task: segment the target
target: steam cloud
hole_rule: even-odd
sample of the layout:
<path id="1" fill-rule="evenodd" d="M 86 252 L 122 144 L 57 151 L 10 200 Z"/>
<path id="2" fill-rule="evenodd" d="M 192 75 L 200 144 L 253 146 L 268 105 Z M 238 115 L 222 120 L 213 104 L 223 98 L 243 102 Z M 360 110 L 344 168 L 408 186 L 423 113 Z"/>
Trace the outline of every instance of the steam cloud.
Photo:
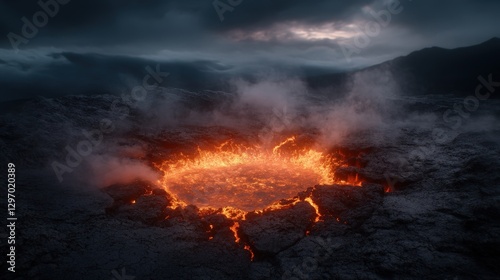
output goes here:
<path id="1" fill-rule="evenodd" d="M 84 160 L 86 167 L 75 173 L 80 177 L 86 177 L 91 184 L 104 186 L 115 183 L 126 183 L 137 178 L 155 182 L 161 175 L 152 168 L 146 157 L 151 148 L 145 141 L 126 142 L 130 135 L 161 138 L 164 132 L 174 133 L 180 145 L 185 141 L 193 141 L 185 132 L 193 127 L 225 127 L 253 137 L 261 142 L 265 146 L 278 136 L 299 132 L 313 134 L 318 145 L 325 150 L 335 146 L 365 143 L 376 145 L 391 141 L 397 137 L 402 129 L 433 130 L 440 122 L 439 114 L 434 112 L 408 111 L 399 102 L 406 97 L 399 90 L 398 82 L 389 73 L 379 70 L 365 70 L 352 75 L 343 89 L 333 89 L 327 94 L 310 89 L 304 82 L 297 78 L 272 75 L 253 81 L 241 79 L 229 81 L 233 89 L 232 93 L 211 91 L 193 92 L 180 89 L 161 88 L 149 93 L 146 99 L 133 104 L 126 119 L 118 121 L 116 132 L 105 139 L 95 152 Z M 484 116 L 478 120 L 482 125 L 466 125 L 461 129 L 490 129 L 495 118 Z"/>
<path id="2" fill-rule="evenodd" d="M 119 133 L 124 134 L 130 133 L 152 135 L 188 126 L 219 126 L 226 127 L 250 134 L 258 135 L 261 142 L 265 144 L 281 133 L 301 131 L 309 131 L 318 135 L 318 144 L 325 148 L 342 144 L 349 135 L 368 130 L 377 130 L 386 128 L 390 122 L 391 113 L 395 110 L 389 99 L 398 95 L 396 82 L 386 73 L 361 72 L 353 76 L 347 93 L 334 91 L 327 95 L 320 95 L 309 89 L 304 82 L 297 78 L 284 77 L 277 75 L 272 75 L 257 81 L 251 81 L 240 79 L 231 81 L 234 93 L 208 92 L 192 92 L 176 89 L 165 89 L 149 94 L 148 98 L 134 105 L 129 118 L 123 121 L 130 127 Z M 95 185 L 104 186 L 116 183 L 125 183 L 137 178 L 155 181 L 159 179 L 159 174 L 141 160 L 145 155 L 147 147 L 139 145 L 121 147 L 115 140 L 103 144 L 96 153 L 86 158 L 87 167 L 84 172 L 89 172 L 89 181 Z"/>

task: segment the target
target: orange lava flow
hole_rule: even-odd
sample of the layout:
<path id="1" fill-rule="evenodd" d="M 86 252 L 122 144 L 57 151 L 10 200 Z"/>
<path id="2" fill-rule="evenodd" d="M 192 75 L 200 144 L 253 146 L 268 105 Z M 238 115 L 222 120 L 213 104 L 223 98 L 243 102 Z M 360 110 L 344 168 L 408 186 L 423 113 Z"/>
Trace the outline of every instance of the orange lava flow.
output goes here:
<path id="1" fill-rule="evenodd" d="M 238 233 L 237 231 L 239 227 L 239 223 L 238 222 L 234 222 L 233 226 L 230 227 L 231 232 L 232 231 L 235 238 L 235 242 L 238 243 L 240 242 L 240 236 L 239 238 Z"/>
<path id="2" fill-rule="evenodd" d="M 320 214 L 318 205 L 313 201 L 311 197 L 307 197 L 306 199 L 305 197 L 305 201 L 309 203 L 315 210 L 316 214 L 315 221 L 313 222 L 318 222 L 320 220 L 321 216 L 321 214 Z"/>

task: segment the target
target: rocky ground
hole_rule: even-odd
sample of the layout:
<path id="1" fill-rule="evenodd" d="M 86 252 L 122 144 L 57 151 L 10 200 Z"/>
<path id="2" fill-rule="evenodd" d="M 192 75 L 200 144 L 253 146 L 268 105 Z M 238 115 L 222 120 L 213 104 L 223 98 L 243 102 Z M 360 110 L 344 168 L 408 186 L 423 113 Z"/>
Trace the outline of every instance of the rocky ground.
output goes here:
<path id="1" fill-rule="evenodd" d="M 78 175 L 59 182 L 49 163 L 63 155 L 65 140 L 74 136 L 74 144 L 79 140 L 73 127 L 92 127 L 93 120 L 113 116 L 99 104 L 108 104 L 113 98 L 105 97 L 71 98 L 64 100 L 35 100 L 25 106 L 21 116 L 14 114 L 4 115 L 1 120 L 3 162 L 13 161 L 17 165 L 16 209 L 17 213 L 16 274 L 8 272 L 5 260 L 0 264 L 2 279 L 135 279 L 224 279 L 500 279 L 500 174 L 497 167 L 500 162 L 500 129 L 495 115 L 499 107 L 493 100 L 478 114 L 465 121 L 461 128 L 445 133 L 450 137 L 445 141 L 436 141 L 431 134 L 432 126 L 409 125 L 397 128 L 398 134 L 382 141 L 373 141 L 380 135 L 384 138 L 384 131 L 363 132 L 376 137 L 368 137 L 358 134 L 342 144 L 344 149 L 363 151 L 363 168 L 354 167 L 366 183 L 361 187 L 329 186 L 305 186 L 299 198 L 311 197 L 318 206 L 323 218 L 315 223 L 315 209 L 308 203 L 302 201 L 288 208 L 267 213 L 250 215 L 240 223 L 239 234 L 243 242 L 235 243 L 231 221 L 216 212 L 200 217 L 195 206 L 175 210 L 167 209 L 171 197 L 151 181 L 109 184 L 104 187 L 81 175 L 92 176 L 85 165 L 71 173 Z M 104 140 L 114 143 L 113 147 L 127 148 L 141 146 L 142 155 L 136 157 L 153 161 L 181 144 L 187 147 L 192 135 L 204 128 L 194 128 L 155 134 L 151 130 L 135 131 L 141 117 L 139 112 L 137 118 L 117 124 L 117 132 Z M 456 102 L 445 98 L 437 100 L 404 100 L 416 111 L 440 114 L 440 109 Z M 7 252 L 6 241 L 7 231 L 2 232 L 2 252 Z M 250 252 L 243 247 L 248 244 L 255 255 L 252 262 Z M 479 124 L 473 120 L 485 120 L 485 116 L 493 118 L 493 122 L 483 121 Z M 215 135 L 232 134 L 231 130 L 225 130 Z M 2 209 L 6 209 L 6 200 L 1 200 Z M 101 155 L 104 148 L 94 150 Z"/>

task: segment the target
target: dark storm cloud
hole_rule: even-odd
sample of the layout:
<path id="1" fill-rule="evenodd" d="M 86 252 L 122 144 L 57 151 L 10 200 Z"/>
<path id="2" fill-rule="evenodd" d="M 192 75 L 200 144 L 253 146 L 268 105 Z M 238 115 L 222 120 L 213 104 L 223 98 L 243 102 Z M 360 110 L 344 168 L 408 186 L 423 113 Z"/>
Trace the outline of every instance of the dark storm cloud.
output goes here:
<path id="1" fill-rule="evenodd" d="M 37 45 L 52 46 L 83 45 L 99 47 L 103 45 L 134 43 L 143 40 L 160 39 L 166 35 L 176 35 L 175 29 L 170 26 L 161 26 L 161 19 L 165 18 L 167 13 L 170 9 L 168 1 L 151 1 L 143 2 L 127 0 L 123 1 L 106 0 L 102 1 L 89 1 L 73 0 L 64 5 L 59 4 L 59 11 L 40 31 L 27 47 L 32 47 Z M 35 0 L 28 3 L 16 1 L 6 3 L 2 2 L 0 7 L 1 13 L 9 16 L 2 16 L 3 20 L 0 32 L 6 35 L 11 32 L 21 35 L 23 23 L 20 18 L 25 17 L 32 21 L 34 13 L 42 9 Z M 47 2 L 58 3 L 50 0 L 41 0 L 45 3 Z M 11 43 L 2 40 L 4 46 Z M 2 39 L 7 39 L 4 35 Z"/>
<path id="2" fill-rule="evenodd" d="M 499 34 L 500 18 L 496 13 L 500 10 L 500 1 L 445 0 L 441 1 L 400 0 L 401 13 L 393 14 L 389 24 L 350 60 L 344 57 L 340 44 L 354 38 L 360 32 L 348 33 L 375 18 L 368 11 L 378 12 L 387 9 L 388 0 L 318 0 L 314 1 L 292 0 L 243 0 L 229 11 L 224 12 L 222 21 L 213 3 L 230 3 L 229 0 L 152 0 L 148 1 L 128 0 L 40 0 L 44 3 L 69 2 L 59 6 L 58 11 L 28 42 L 19 44 L 20 53 L 13 52 L 8 34 L 22 35 L 22 16 L 32 22 L 34 14 L 42 9 L 37 1 L 0 1 L 0 82 L 5 93 L 29 96 L 37 93 L 55 95 L 84 92 L 124 86 L 125 77 L 140 79 L 145 65 L 160 63 L 172 72 L 172 82 L 177 86 L 200 87 L 223 83 L 233 75 L 259 72 L 264 65 L 280 70 L 294 68 L 297 73 L 315 74 L 357 68 L 377 63 L 429 46 L 455 47 L 479 43 Z"/>
<path id="3" fill-rule="evenodd" d="M 210 21 L 216 28 L 221 29 L 246 28 L 262 28 L 279 22 L 296 21 L 312 24 L 322 23 L 323 22 L 333 20 L 343 21 L 348 19 L 358 11 L 361 6 L 373 3 L 373 0 L 332 1 L 331 0 L 303 1 L 299 0 L 291 1 L 285 0 L 269 1 L 260 0 L 256 1 L 243 1 L 241 5 L 237 6 L 238 11 L 231 12 L 227 12 L 223 24 L 217 17 L 215 21 Z"/>
<path id="4" fill-rule="evenodd" d="M 144 42 L 156 44 L 174 43 L 181 41 L 192 42 L 202 34 L 207 34 L 238 28 L 262 28 L 277 22 L 288 21 L 301 21 L 311 23 L 316 23 L 335 18 L 341 19 L 355 12 L 358 6 L 374 2 L 369 0 L 339 1 L 318 0 L 313 3 L 302 1 L 266 1 L 262 0 L 244 1 L 231 12 L 227 12 L 223 15 L 225 19 L 222 23 L 214 6 L 215 1 L 200 0 L 184 1 L 163 1 L 159 0 L 142 2 L 130 0 L 121 1 L 115 0 L 93 1 L 72 0 L 68 4 L 60 5 L 59 11 L 40 32 L 29 46 L 43 45 L 48 46 L 56 44 L 60 46 L 75 44 L 100 45 L 135 43 L 140 44 Z M 31 20 L 34 13 L 42 9 L 35 1 L 27 2 L 11 1 L 0 3 L 0 9 L 2 16 L 2 23 L 0 27 L 0 33 L 7 35 L 10 31 L 20 35 L 22 25 L 21 18 L 25 17 Z M 2 47 L 8 46 L 8 40 L 3 36 Z M 44 3 L 51 0 L 42 0 Z"/>
<path id="5" fill-rule="evenodd" d="M 213 3 L 230 3 L 226 0 L 193 0 L 189 1 L 159 0 L 144 1 L 130 0 L 113 0 L 93 1 L 73 0 L 64 5 L 59 4 L 59 11 L 39 32 L 24 48 L 34 48 L 39 46 L 104 48 L 112 46 L 124 49 L 148 52 L 171 48 L 176 49 L 198 49 L 221 48 L 218 44 L 227 45 L 219 36 L 230 30 L 242 30 L 246 32 L 270 28 L 274 25 L 291 23 L 310 25 L 335 22 L 337 26 L 348 25 L 358 20 L 365 21 L 374 19 L 362 11 L 365 6 L 375 10 L 382 9 L 387 0 L 360 0 L 344 1 L 318 0 L 313 2 L 298 0 L 240 0 L 241 4 L 224 13 L 224 21 L 221 21 Z M 500 11 L 500 1 L 487 0 L 477 1 L 468 0 L 420 1 L 400 0 L 405 10 L 391 21 L 392 27 L 400 27 L 421 36 L 429 36 L 462 30 L 462 37 L 486 39 L 495 35 L 493 29 L 499 23 L 495 11 Z M 0 34 L 3 34 L 0 47 L 7 48 L 11 45 L 7 37 L 9 31 L 21 35 L 22 16 L 31 20 L 34 13 L 42 9 L 36 1 L 2 1 L 0 5 Z M 46 3 L 57 0 L 40 0 Z"/>
<path id="6" fill-rule="evenodd" d="M 401 15 L 395 19 L 395 24 L 403 26 L 416 36 L 422 36 L 428 45 L 439 45 L 449 47 L 463 46 L 478 43 L 499 35 L 500 17 L 497 16 L 500 9 L 500 1 L 494 0 L 481 0 L 477 1 L 467 0 L 418 1 L 400 0 L 405 5 L 405 9 Z"/>

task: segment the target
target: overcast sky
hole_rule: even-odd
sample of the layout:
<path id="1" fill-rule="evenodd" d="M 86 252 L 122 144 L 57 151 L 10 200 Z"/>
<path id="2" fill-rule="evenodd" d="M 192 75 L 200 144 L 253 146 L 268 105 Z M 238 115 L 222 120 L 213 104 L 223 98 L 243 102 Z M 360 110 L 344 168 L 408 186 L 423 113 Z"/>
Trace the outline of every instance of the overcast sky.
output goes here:
<path id="1" fill-rule="evenodd" d="M 5 88 L 15 92 L 16 86 L 12 81 L 20 81 L 26 78 L 36 81 L 54 78 L 40 71 L 57 68 L 60 74 L 72 69 L 80 74 L 85 70 L 69 68 L 68 64 L 82 65 L 89 59 L 97 66 L 102 59 L 103 68 L 108 69 L 110 64 L 127 61 L 132 64 L 141 61 L 162 61 L 186 66 L 187 73 L 193 67 L 201 67 L 207 71 L 242 73 L 258 69 L 263 65 L 277 67 L 306 69 L 320 73 L 365 67 L 426 47 L 435 46 L 451 48 L 476 44 L 494 37 L 500 37 L 500 0 L 444 0 L 440 1 L 422 0 L 318 0 L 314 1 L 282 0 L 151 0 L 147 1 L 123 0 L 41 0 L 40 3 L 53 3 L 43 8 L 35 1 L 14 1 L 0 0 L 0 72 L 9 83 Z M 35 24 L 35 31 L 27 25 Z"/>

